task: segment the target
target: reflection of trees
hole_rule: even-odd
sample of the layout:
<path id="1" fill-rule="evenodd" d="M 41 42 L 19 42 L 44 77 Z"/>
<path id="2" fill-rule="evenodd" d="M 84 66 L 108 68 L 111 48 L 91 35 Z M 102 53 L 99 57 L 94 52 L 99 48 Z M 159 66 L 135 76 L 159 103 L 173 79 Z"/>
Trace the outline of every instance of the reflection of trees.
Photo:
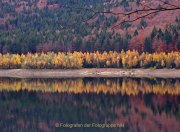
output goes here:
<path id="1" fill-rule="evenodd" d="M 35 92 L 19 91 L 18 93 L 14 92 L 1 92 L 0 99 L 0 114 L 1 112 L 0 119 L 1 119 L 0 124 L 0 128 L 3 127 L 8 129 L 10 126 L 10 129 L 17 128 L 18 122 L 19 120 L 23 121 L 24 129 L 32 130 L 34 128 L 38 128 L 38 123 L 41 122 L 46 123 L 47 127 L 54 128 L 54 124 L 57 122 L 70 123 L 94 123 L 92 122 L 100 123 L 111 122 L 115 117 L 114 110 L 115 106 L 123 105 L 127 102 L 127 98 L 123 97 L 118 97 L 112 98 L 112 95 L 108 95 L 100 94 L 98 96 L 93 94 L 72 94 L 62 93 L 60 94 L 56 93 L 50 94 L 45 92 L 44 94 Z M 12 118 L 7 118 L 10 117 Z"/>
<path id="2" fill-rule="evenodd" d="M 62 93 L 49 93 L 21 91 L 17 92 L 8 92 L 2 91 L 0 94 L 0 128 L 6 128 L 7 131 L 12 129 L 17 130 L 17 128 L 27 130 L 40 129 L 39 123 L 44 123 L 50 130 L 54 128 L 55 122 L 82 123 L 91 123 L 93 122 L 102 123 L 106 122 L 111 123 L 117 123 L 121 122 L 125 123 L 127 127 L 123 129 L 137 129 L 138 126 L 141 131 L 144 128 L 140 125 L 146 122 L 151 119 L 153 124 L 156 126 L 157 122 L 164 123 L 170 123 L 176 120 L 175 125 L 179 122 L 174 118 L 180 119 L 178 102 L 179 96 L 163 95 L 150 94 L 146 95 L 141 94 L 137 96 L 129 96 L 125 95 L 123 96 L 119 94 L 114 95 L 101 93 L 97 95 L 93 93 L 86 94 Z M 162 130 L 169 126 L 167 125 L 162 125 Z M 147 130 L 152 127 L 151 125 L 147 126 Z M 170 107 L 166 104 L 171 104 Z M 156 113 L 152 112 L 155 110 Z M 157 103 L 160 101 L 162 103 Z M 156 129 L 160 128 L 153 128 Z M 158 116 L 158 118 L 155 117 Z M 135 122 L 138 121 L 138 123 Z"/>
<path id="3" fill-rule="evenodd" d="M 105 78 L 87 78 L 83 79 L 32 79 L 1 79 L 0 82 L 0 90 L 14 91 L 25 90 L 32 91 L 53 92 L 57 92 L 62 93 L 66 92 L 75 93 L 95 93 L 97 94 L 102 93 L 107 94 L 107 93 L 111 94 L 115 94 L 120 93 L 123 95 L 125 94 L 130 95 L 137 95 L 140 93 L 145 94 L 149 93 L 160 94 L 164 94 L 179 95 L 180 93 L 180 84 L 179 79 L 145 79 L 119 78 L 115 79 Z"/>

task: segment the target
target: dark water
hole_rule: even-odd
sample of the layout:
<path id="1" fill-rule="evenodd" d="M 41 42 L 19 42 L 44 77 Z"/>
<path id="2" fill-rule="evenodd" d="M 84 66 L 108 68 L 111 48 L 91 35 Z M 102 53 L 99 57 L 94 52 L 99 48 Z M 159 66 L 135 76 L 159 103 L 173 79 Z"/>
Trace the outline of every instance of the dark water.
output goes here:
<path id="1" fill-rule="evenodd" d="M 34 131 L 79 131 L 77 132 L 84 131 L 108 131 L 137 131 L 156 132 L 163 131 L 175 132 L 180 130 L 180 79 L 158 79 L 136 78 L 87 78 L 65 79 L 26 79 L 4 78 L 0 78 L 0 130 L 5 132 L 10 131 Z M 110 128 L 109 124 L 114 125 L 114 127 Z M 76 128 L 68 128 L 73 127 L 76 123 Z M 77 123 L 80 127 L 77 128 Z"/>

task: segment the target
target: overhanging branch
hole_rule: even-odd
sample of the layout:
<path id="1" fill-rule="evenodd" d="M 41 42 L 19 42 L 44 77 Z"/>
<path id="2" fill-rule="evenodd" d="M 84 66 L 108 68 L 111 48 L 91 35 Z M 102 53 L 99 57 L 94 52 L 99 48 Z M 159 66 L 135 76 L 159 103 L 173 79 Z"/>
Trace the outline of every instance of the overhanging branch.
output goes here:
<path id="1" fill-rule="evenodd" d="M 128 22 L 133 22 L 139 20 L 139 19 L 147 17 L 147 16 L 161 12 L 169 11 L 174 10 L 180 10 L 180 7 L 176 5 L 172 4 L 168 2 L 165 2 L 161 0 L 159 1 L 163 3 L 163 4 L 156 8 L 153 8 L 144 4 L 140 3 L 141 6 L 146 7 L 146 8 L 134 10 L 130 12 L 126 13 L 125 12 L 121 12 L 105 11 L 97 11 L 91 8 L 78 7 L 68 6 L 64 5 L 66 6 L 61 6 L 61 8 L 66 8 L 78 10 L 84 10 L 90 12 L 92 12 L 93 13 L 91 17 L 86 20 L 83 20 L 83 22 L 86 22 L 92 19 L 98 14 L 110 14 L 116 16 L 121 16 L 119 15 L 125 16 L 123 17 L 134 15 L 132 14 L 137 14 L 141 13 L 142 14 L 143 12 L 143 15 L 137 17 L 131 20 L 124 20 L 122 21 L 118 24 L 112 27 L 113 28 L 115 28 L 119 26 L 120 24 Z"/>

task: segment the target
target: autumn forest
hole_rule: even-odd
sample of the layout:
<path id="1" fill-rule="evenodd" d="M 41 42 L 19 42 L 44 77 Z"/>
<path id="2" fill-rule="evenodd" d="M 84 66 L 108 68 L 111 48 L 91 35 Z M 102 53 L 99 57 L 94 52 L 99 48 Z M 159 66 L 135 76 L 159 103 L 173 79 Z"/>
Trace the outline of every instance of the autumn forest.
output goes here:
<path id="1" fill-rule="evenodd" d="M 109 68 L 107 67 L 116 68 L 180 68 L 180 52 L 172 52 L 167 54 L 164 52 L 150 54 L 152 53 L 144 53 L 140 54 L 136 51 L 121 51 L 121 53 L 115 52 L 109 51 L 111 52 L 107 52 L 99 53 L 98 51 L 93 53 L 85 52 L 86 53 L 78 52 L 71 53 L 69 52 L 65 53 L 61 52 L 57 53 L 52 52 L 37 54 L 39 53 L 33 54 L 29 53 L 25 55 L 24 54 L 18 55 L 20 54 L 3 54 L 5 55 L 0 54 L 0 68 L 3 69 L 15 69 L 19 68 L 28 69 L 57 69 L 78 68 Z"/>
<path id="2" fill-rule="evenodd" d="M 26 54 L 29 52 L 33 53 L 40 52 L 72 52 L 76 51 L 83 52 L 93 52 L 116 51 L 118 52 L 130 50 L 135 50 L 140 53 L 145 52 L 153 53 L 154 52 L 165 52 L 180 51 L 180 14 L 179 10 L 156 13 L 133 22 L 127 22 L 119 24 L 122 20 L 126 19 L 126 16 L 108 14 L 104 13 L 99 13 L 93 14 L 92 10 L 109 12 L 108 11 L 129 13 L 137 9 L 146 9 L 149 5 L 153 8 L 173 8 L 169 4 L 164 4 L 160 1 L 148 1 L 150 2 L 139 0 L 112 0 L 114 1 L 106 0 L 77 0 L 29 0 L 25 1 L 17 0 L 13 1 L 5 0 L 0 0 L 0 53 L 16 53 L 20 54 L 22 53 Z M 132 19 L 139 15 L 143 15 L 143 11 L 132 16 L 126 20 Z M 180 4 L 174 0 L 170 3 L 174 5 Z M 80 7 L 86 8 L 84 10 Z"/>
<path id="3" fill-rule="evenodd" d="M 76 132 L 160 132 L 179 132 L 180 128 L 180 0 L 0 0 L 0 131 L 5 132 L 12 132 L 16 131 L 21 132 L 67 132 L 71 131 Z"/>

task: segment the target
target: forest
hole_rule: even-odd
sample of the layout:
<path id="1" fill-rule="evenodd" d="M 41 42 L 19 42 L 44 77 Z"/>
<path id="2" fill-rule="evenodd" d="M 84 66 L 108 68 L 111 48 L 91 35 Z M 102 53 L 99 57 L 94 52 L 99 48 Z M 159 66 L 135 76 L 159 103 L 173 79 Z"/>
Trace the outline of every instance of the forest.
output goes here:
<path id="1" fill-rule="evenodd" d="M 131 51 L 129 50 L 127 51 L 121 51 L 120 53 L 111 51 L 109 52 L 104 51 L 103 53 L 95 52 L 91 53 L 87 52 L 84 53 L 80 52 L 72 52 L 74 53 L 69 52 L 65 53 L 61 52 L 56 53 L 52 52 L 44 53 L 39 53 L 31 54 L 33 53 L 24 54 L 18 55 L 20 54 L 3 54 L 5 55 L 0 54 L 0 69 L 67 69 L 72 68 L 70 69 L 77 68 L 130 68 L 176 68 L 180 68 L 180 52 L 173 52 L 167 53 L 163 52 L 159 53 L 144 53 L 140 54 L 136 51 L 135 50 Z"/>
<path id="2" fill-rule="evenodd" d="M 88 11 L 91 9 L 101 11 L 123 10 L 123 12 L 129 12 L 136 8 L 138 9 L 142 8 L 139 3 L 144 1 L 140 0 L 100 0 L 28 0 L 24 1 L 18 0 L 13 1 L 5 0 L 0 0 L 0 53 L 4 54 L 7 53 L 27 54 L 28 52 L 32 53 L 41 52 L 72 52 L 76 51 L 81 52 L 93 52 L 116 51 L 118 52 L 131 50 L 135 50 L 141 53 L 146 52 L 150 53 L 159 52 L 165 52 L 180 51 L 180 16 L 179 10 L 166 12 L 165 14 L 157 13 L 147 18 L 143 18 L 133 23 L 123 23 L 116 29 L 111 28 L 123 19 L 119 16 L 116 16 L 102 13 L 96 14 L 95 18 L 91 18 L 94 12 Z M 154 6 L 153 7 L 161 6 L 161 2 L 157 3 L 151 0 L 145 4 Z M 79 9 L 82 7 L 87 8 L 87 10 Z M 63 6 L 69 7 L 64 9 Z M 177 1 L 172 0 L 172 3 Z M 173 3 L 177 5 L 179 3 Z"/>

